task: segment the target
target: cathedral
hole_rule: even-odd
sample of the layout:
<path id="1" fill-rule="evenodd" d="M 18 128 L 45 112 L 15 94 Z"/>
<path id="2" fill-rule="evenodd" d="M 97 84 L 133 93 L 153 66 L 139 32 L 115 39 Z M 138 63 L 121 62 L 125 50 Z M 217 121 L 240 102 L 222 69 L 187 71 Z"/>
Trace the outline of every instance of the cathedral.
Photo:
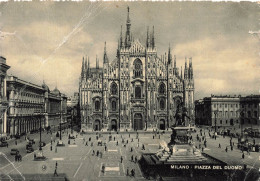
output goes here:
<path id="1" fill-rule="evenodd" d="M 191 121 L 194 119 L 194 83 L 192 61 L 190 57 L 188 64 L 185 57 L 185 65 L 183 73 L 176 66 L 176 56 L 173 57 L 170 46 L 168 52 L 158 57 L 154 34 L 154 26 L 151 31 L 147 30 L 147 36 L 145 44 L 136 39 L 134 39 L 131 33 L 131 24 L 128 6 L 127 10 L 126 31 L 123 38 L 122 27 L 118 44 L 116 58 L 112 60 L 108 58 L 106 50 L 106 42 L 104 46 L 103 67 L 99 67 L 99 62 L 96 57 L 96 67 L 90 67 L 89 63 L 90 61 L 88 57 L 83 58 L 81 74 L 79 84 L 81 123 L 81 127 L 82 131 L 89 131 L 91 130 L 98 131 L 102 130 L 107 131 L 112 130 L 116 131 L 135 130 L 149 130 L 158 129 L 165 130 L 175 124 L 176 120 L 175 116 L 178 105 L 181 104 L 187 108 L 187 114 Z"/>

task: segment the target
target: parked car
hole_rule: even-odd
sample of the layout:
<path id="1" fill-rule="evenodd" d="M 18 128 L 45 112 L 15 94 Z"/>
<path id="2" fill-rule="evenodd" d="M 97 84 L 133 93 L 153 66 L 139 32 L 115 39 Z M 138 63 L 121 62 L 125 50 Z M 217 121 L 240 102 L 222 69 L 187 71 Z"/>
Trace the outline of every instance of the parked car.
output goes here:
<path id="1" fill-rule="evenodd" d="M 21 135 L 17 134 L 14 136 L 16 139 L 20 139 Z"/>
<path id="2" fill-rule="evenodd" d="M 73 136 L 69 136 L 69 139 L 75 139 L 75 136 L 71 135 Z"/>
<path id="3" fill-rule="evenodd" d="M 31 153 L 35 150 L 31 147 L 28 147 L 28 149 L 26 149 L 27 153 Z"/>
<path id="4" fill-rule="evenodd" d="M 1 141 L 0 143 L 0 147 L 8 147 L 8 143 L 5 141 Z"/>
<path id="5" fill-rule="evenodd" d="M 19 151 L 18 149 L 11 149 L 10 155 L 11 154 L 12 155 L 16 155 L 20 152 Z"/>
<path id="6" fill-rule="evenodd" d="M 35 143 L 34 139 L 30 139 L 29 137 L 28 141 L 29 139 L 29 143 L 34 144 L 35 144 Z"/>
<path id="7" fill-rule="evenodd" d="M 29 143 L 26 145 L 26 149 L 32 148 L 33 147 L 31 143 Z"/>
<path id="8" fill-rule="evenodd" d="M 46 143 L 44 142 L 39 142 L 39 147 L 41 144 L 41 148 L 42 147 L 46 146 Z"/>

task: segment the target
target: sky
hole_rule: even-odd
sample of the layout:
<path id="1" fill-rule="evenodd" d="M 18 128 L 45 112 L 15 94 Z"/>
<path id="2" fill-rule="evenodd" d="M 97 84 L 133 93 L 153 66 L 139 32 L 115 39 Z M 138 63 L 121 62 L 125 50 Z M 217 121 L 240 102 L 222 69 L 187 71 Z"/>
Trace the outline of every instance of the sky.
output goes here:
<path id="1" fill-rule="evenodd" d="M 104 48 L 104 42 L 106 41 L 109 60 L 115 59 L 118 39 L 120 34 L 120 28 L 122 24 L 124 33 L 126 28 L 127 5 L 130 7 L 131 31 L 134 37 L 139 39 L 145 45 L 147 26 L 155 28 L 155 41 L 159 56 L 167 52 L 170 43 L 173 54 L 177 56 L 177 67 L 184 67 L 185 57 L 192 57 L 193 61 L 195 88 L 195 99 L 199 99 L 207 96 L 225 94 L 237 95 L 260 94 L 260 70 L 259 51 L 260 39 L 255 35 L 248 34 L 250 30 L 255 31 L 259 30 L 259 4 L 250 2 L 172 2 L 84 2 L 0 2 L 0 32 L 9 32 L 0 41 L 0 54 L 7 59 L 7 64 L 11 66 L 7 73 L 28 81 L 41 85 L 44 80 L 52 91 L 55 86 L 69 97 L 79 90 L 79 78 L 81 71 L 82 57 L 90 56 L 90 65 L 94 67 L 96 63 L 95 59 L 97 54 L 101 67 Z"/>

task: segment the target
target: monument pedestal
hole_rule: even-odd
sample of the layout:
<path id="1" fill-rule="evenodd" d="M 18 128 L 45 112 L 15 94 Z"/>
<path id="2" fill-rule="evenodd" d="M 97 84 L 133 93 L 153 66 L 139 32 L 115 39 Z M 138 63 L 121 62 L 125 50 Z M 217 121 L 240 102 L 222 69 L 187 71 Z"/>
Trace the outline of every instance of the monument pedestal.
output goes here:
<path id="1" fill-rule="evenodd" d="M 57 147 L 64 147 L 65 145 L 62 140 L 59 140 L 57 143 Z"/>
<path id="2" fill-rule="evenodd" d="M 173 178 L 176 180 L 180 180 L 184 178 L 190 180 L 195 180 L 201 178 L 202 175 L 205 180 L 212 180 L 213 178 L 217 178 L 217 180 L 226 180 L 226 176 L 223 170 L 214 170 L 212 166 L 216 166 L 224 168 L 227 164 L 226 163 L 209 156 L 206 154 L 200 152 L 193 144 L 190 133 L 190 128 L 185 126 L 180 126 L 178 127 L 173 127 L 172 130 L 171 140 L 168 144 L 161 145 L 162 149 L 161 149 L 155 154 L 149 153 L 143 154 L 139 162 L 141 169 L 143 173 L 147 178 L 151 177 L 155 178 L 159 176 L 162 177 L 168 177 Z M 197 169 L 201 167 L 202 168 L 206 167 L 211 169 Z"/>
<path id="3" fill-rule="evenodd" d="M 41 149 L 37 154 L 35 158 L 34 156 L 34 161 L 45 161 L 47 159 L 44 155 L 43 157 L 43 153 Z"/>

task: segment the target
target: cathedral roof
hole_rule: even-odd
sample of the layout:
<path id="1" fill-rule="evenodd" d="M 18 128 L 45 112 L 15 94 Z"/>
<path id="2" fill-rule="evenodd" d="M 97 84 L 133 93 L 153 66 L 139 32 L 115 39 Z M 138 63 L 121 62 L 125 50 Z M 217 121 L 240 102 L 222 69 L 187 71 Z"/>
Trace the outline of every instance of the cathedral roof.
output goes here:
<path id="1" fill-rule="evenodd" d="M 134 43 L 133 41 L 129 50 L 131 54 L 134 54 L 145 53 L 145 48 L 140 42 L 138 39 L 134 40 Z"/>
<path id="2" fill-rule="evenodd" d="M 60 93 L 60 92 L 57 88 L 56 86 L 55 89 L 51 92 L 57 95 L 61 94 Z"/>
<path id="3" fill-rule="evenodd" d="M 46 85 L 44 81 L 43 80 L 42 88 L 47 91 L 49 91 L 49 87 Z"/>

